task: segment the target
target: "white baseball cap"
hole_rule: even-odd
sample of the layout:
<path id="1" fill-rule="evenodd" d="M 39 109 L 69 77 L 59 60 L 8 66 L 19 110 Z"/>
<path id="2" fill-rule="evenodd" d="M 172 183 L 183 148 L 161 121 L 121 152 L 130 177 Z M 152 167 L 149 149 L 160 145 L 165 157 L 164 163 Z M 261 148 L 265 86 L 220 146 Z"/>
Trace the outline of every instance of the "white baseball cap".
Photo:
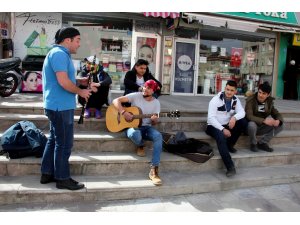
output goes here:
<path id="1" fill-rule="evenodd" d="M 94 59 L 95 56 L 91 55 L 93 56 L 90 56 L 84 59 L 84 60 L 89 62 L 92 63 L 93 63 Z M 95 64 L 99 64 L 99 62 L 100 62 L 98 58 L 96 56 Z"/>

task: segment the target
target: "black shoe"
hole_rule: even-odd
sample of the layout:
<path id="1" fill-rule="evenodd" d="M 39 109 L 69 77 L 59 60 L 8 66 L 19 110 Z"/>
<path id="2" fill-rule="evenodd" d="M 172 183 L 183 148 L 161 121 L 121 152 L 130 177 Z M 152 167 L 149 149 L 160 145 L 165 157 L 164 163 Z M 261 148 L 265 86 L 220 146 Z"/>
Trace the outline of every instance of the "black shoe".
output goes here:
<path id="1" fill-rule="evenodd" d="M 264 143 L 260 143 L 262 144 L 258 143 L 257 146 L 257 148 L 261 149 L 261 150 L 269 152 L 273 152 L 273 149 L 268 146 L 268 144 Z"/>
<path id="2" fill-rule="evenodd" d="M 236 150 L 233 146 L 228 146 L 228 149 L 230 153 L 236 153 L 237 152 L 237 148 Z"/>
<path id="3" fill-rule="evenodd" d="M 78 184 L 79 182 L 71 178 L 70 179 L 73 183 Z"/>
<path id="4" fill-rule="evenodd" d="M 62 189 L 77 190 L 84 188 L 84 184 L 80 183 L 76 181 L 71 178 L 70 179 L 64 180 L 59 180 L 56 182 L 56 186 L 58 189 Z"/>
<path id="5" fill-rule="evenodd" d="M 53 182 L 55 182 L 55 179 L 53 175 L 46 174 L 42 174 L 41 177 L 40 182 L 41 184 L 45 184 Z"/>
<path id="6" fill-rule="evenodd" d="M 258 150 L 256 145 L 255 144 L 251 144 L 250 146 L 250 150 L 253 152 L 257 152 L 260 150 Z"/>
<path id="7" fill-rule="evenodd" d="M 226 175 L 228 177 L 234 176 L 236 174 L 236 170 L 233 166 L 233 168 L 227 170 Z"/>

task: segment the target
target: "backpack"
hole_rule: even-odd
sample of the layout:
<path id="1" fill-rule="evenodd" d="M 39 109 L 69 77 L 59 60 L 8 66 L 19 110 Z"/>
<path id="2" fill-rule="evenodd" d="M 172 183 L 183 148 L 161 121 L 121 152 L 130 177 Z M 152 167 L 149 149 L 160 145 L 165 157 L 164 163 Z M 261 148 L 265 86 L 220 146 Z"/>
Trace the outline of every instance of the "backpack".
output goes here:
<path id="1" fill-rule="evenodd" d="M 168 152 L 187 158 L 195 162 L 202 163 L 203 163 L 210 159 L 214 154 L 213 155 L 213 150 L 209 143 L 193 138 L 187 138 L 184 132 L 179 131 L 174 135 L 166 133 L 162 133 L 163 139 L 163 148 Z"/>
<path id="2" fill-rule="evenodd" d="M 36 127 L 32 122 L 28 121 L 20 121 L 13 125 L 4 132 L 1 138 L 2 151 L 0 151 L 0 155 L 6 155 L 7 158 L 15 159 L 29 156 L 42 157 L 47 140 L 47 137 L 43 134 L 41 130 Z"/>

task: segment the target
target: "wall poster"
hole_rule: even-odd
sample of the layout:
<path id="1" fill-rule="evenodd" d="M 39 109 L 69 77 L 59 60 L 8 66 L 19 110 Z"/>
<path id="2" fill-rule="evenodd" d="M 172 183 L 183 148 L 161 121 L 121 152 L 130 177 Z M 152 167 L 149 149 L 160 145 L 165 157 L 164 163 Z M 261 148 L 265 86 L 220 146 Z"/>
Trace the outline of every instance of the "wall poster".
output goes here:
<path id="1" fill-rule="evenodd" d="M 54 43 L 55 32 L 62 27 L 62 13 L 40 12 L 27 12 L 23 13 L 19 12 L 15 13 L 16 27 L 14 36 L 13 34 L 14 50 L 14 56 L 19 57 L 23 60 L 26 55 L 46 55 Z"/>

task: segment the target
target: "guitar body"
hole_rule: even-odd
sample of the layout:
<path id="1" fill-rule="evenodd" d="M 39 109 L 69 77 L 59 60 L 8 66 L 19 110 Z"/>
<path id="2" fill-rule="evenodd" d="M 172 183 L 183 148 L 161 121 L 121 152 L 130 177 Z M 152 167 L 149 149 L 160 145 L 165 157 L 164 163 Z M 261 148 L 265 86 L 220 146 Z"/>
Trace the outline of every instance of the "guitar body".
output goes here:
<path id="1" fill-rule="evenodd" d="M 107 108 L 106 115 L 106 123 L 107 129 L 111 132 L 118 132 L 131 127 L 135 128 L 139 127 L 142 123 L 142 119 L 132 119 L 134 120 L 130 122 L 126 121 L 124 117 L 118 111 L 113 105 L 111 105 Z M 142 113 L 140 108 L 136 107 L 129 107 L 125 108 L 126 111 L 134 115 L 139 115 Z"/>

